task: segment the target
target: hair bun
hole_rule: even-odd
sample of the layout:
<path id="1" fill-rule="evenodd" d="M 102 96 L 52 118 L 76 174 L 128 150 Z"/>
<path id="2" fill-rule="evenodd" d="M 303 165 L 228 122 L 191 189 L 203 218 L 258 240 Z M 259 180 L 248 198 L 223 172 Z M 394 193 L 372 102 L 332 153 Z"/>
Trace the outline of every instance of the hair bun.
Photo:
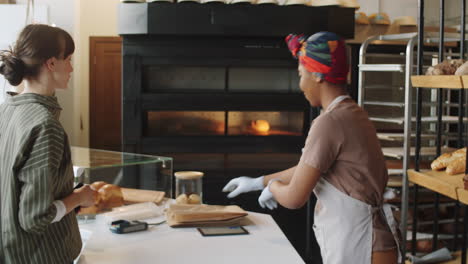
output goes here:
<path id="1" fill-rule="evenodd" d="M 0 54 L 0 60 L 2 63 L 0 66 L 0 74 L 4 75 L 5 79 L 13 86 L 19 85 L 22 81 L 25 74 L 26 65 L 21 59 L 15 56 L 9 51 L 2 51 Z"/>

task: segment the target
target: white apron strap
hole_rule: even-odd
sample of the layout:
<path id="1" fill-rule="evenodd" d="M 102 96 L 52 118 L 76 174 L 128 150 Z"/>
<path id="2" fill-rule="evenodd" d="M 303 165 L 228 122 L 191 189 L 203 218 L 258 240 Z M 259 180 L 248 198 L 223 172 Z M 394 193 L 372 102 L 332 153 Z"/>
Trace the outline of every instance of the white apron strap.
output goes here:
<path id="1" fill-rule="evenodd" d="M 383 208 L 383 212 L 386 220 L 394 237 L 397 246 L 398 256 L 398 263 L 401 263 L 402 259 L 401 250 L 401 245 L 399 237 L 398 228 L 398 226 L 396 222 L 392 212 L 391 207 L 389 204 L 384 204 L 382 208 Z"/>

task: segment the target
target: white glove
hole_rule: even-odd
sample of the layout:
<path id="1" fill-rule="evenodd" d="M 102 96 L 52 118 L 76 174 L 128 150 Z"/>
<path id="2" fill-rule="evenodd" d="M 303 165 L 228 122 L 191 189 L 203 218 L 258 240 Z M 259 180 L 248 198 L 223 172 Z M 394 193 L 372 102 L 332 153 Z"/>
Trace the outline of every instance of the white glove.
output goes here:
<path id="1" fill-rule="evenodd" d="M 226 196 L 229 198 L 233 198 L 239 195 L 239 194 L 254 191 L 262 190 L 264 187 L 263 182 L 264 176 L 258 177 L 259 178 L 254 178 L 244 176 L 233 179 L 226 184 L 222 191 L 225 192 L 231 192 Z"/>
<path id="2" fill-rule="evenodd" d="M 261 194 L 258 199 L 258 201 L 261 207 L 264 208 L 266 207 L 271 210 L 276 209 L 278 205 L 273 195 L 269 189 L 270 186 L 272 182 L 277 181 L 281 181 L 278 179 L 273 179 L 269 181 L 267 187 L 264 188 Z"/>

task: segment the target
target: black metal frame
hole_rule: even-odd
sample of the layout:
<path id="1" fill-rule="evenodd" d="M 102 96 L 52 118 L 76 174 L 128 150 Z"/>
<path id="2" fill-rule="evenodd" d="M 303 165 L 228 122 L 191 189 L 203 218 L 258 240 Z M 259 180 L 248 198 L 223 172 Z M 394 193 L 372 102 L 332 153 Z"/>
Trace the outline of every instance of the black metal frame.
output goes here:
<path id="1" fill-rule="evenodd" d="M 422 75 L 423 63 L 424 39 L 424 0 L 418 0 L 418 29 L 419 39 L 417 63 L 417 75 Z M 419 171 L 421 143 L 421 127 L 422 89 L 417 86 L 416 125 L 416 131 L 415 170 Z M 437 155 L 441 155 L 442 112 L 442 89 L 437 89 Z M 443 61 L 445 25 L 444 26 L 445 10 L 445 0 L 440 0 L 440 10 L 439 17 L 440 21 L 439 38 L 439 62 Z M 418 192 L 419 186 L 415 184 L 414 189 L 413 203 L 412 248 L 412 254 L 416 254 L 417 213 L 418 206 Z M 458 134 L 458 146 L 461 147 L 465 146 L 463 139 L 464 89 L 459 89 Z M 461 27 L 460 58 L 465 58 L 465 35 L 466 31 L 465 26 L 466 0 L 461 0 Z M 462 237 L 462 264 L 466 264 L 467 242 L 466 238 L 468 230 L 468 206 L 464 204 L 464 225 Z M 438 212 L 440 195 L 436 193 L 434 205 L 433 250 L 437 249 L 438 229 L 439 217 Z M 458 250 L 458 219 L 459 203 L 457 200 L 454 212 L 455 228 L 453 244 L 453 250 Z M 468 175 L 468 158 L 466 158 L 466 166 L 465 175 Z"/>

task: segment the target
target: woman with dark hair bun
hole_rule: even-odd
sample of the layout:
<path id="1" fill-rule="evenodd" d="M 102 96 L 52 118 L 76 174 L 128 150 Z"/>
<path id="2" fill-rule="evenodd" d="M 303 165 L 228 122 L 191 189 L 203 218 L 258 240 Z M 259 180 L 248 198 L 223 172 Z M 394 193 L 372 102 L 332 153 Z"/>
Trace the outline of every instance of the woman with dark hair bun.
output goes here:
<path id="1" fill-rule="evenodd" d="M 88 184 L 75 190 L 72 185 L 74 181 L 69 140 L 59 120 L 60 106 L 55 95 L 56 89 L 66 89 L 72 71 L 71 58 L 75 47 L 71 36 L 64 30 L 46 25 L 33 24 L 25 27 L 21 32 L 12 49 L 0 52 L 0 72 L 11 85 L 16 86 L 23 83 L 25 88 L 20 94 L 9 92 L 6 101 L 0 105 L 0 148 L 2 152 L 0 159 L 0 228 L 1 232 L 0 243 L 0 263 L 45 263 L 49 264 L 60 263 L 71 263 L 79 254 L 82 244 L 74 210 L 78 207 L 88 207 L 94 204 L 96 193 Z"/>

